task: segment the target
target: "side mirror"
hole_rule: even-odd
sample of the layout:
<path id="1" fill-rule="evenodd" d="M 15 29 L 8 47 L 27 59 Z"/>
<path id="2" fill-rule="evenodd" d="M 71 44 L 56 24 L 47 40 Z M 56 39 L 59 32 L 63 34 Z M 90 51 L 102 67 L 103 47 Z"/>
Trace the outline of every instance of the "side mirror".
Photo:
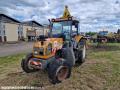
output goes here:
<path id="1" fill-rule="evenodd" d="M 51 23 L 51 21 L 52 20 L 48 19 L 49 23 Z"/>
<path id="2" fill-rule="evenodd" d="M 50 35 L 48 36 L 52 37 L 52 30 L 53 24 L 49 18 L 48 20 L 50 24 L 50 28 L 49 26 L 50 30 Z"/>
<path id="3" fill-rule="evenodd" d="M 78 28 L 78 24 L 75 24 L 75 28 Z"/>

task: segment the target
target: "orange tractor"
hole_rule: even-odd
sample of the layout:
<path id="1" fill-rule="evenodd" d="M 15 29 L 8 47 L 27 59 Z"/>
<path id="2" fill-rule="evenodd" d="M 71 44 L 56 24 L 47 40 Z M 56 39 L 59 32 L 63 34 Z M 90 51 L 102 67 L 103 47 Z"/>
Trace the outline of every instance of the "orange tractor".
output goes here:
<path id="1" fill-rule="evenodd" d="M 48 72 L 48 76 L 50 80 L 53 84 L 59 83 L 68 78 L 71 76 L 71 71 L 73 66 L 77 64 L 78 65 L 79 65 L 84 62 L 86 54 L 86 41 L 84 37 L 79 34 L 79 21 L 69 14 L 68 8 L 66 5 L 65 10 L 63 16 L 60 18 L 53 19 L 49 20 L 50 24 L 50 31 L 47 36 L 44 35 L 39 37 L 35 43 L 34 44 L 32 53 L 28 54 L 24 59 L 22 59 L 21 65 L 23 70 L 28 73 L 29 73 L 41 70 L 47 70 Z"/>

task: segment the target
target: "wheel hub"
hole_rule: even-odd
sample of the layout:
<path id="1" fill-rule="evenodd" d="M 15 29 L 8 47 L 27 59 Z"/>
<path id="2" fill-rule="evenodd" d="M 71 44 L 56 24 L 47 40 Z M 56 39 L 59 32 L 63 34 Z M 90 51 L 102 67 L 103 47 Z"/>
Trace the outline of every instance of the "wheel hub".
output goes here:
<path id="1" fill-rule="evenodd" d="M 57 77 L 59 81 L 62 81 L 67 78 L 68 72 L 68 67 L 64 66 L 62 66 L 58 68 L 57 73 Z"/>

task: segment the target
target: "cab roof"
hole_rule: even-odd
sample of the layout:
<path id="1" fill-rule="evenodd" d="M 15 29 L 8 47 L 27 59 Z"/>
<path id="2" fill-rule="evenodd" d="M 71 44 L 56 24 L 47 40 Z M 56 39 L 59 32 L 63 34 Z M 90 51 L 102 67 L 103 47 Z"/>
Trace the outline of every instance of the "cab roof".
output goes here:
<path id="1" fill-rule="evenodd" d="M 78 22 L 79 24 L 79 22 L 75 17 L 71 16 L 71 15 L 68 9 L 68 6 L 66 4 L 64 12 L 62 17 L 54 19 L 52 19 L 52 22 L 56 22 L 69 21 Z"/>

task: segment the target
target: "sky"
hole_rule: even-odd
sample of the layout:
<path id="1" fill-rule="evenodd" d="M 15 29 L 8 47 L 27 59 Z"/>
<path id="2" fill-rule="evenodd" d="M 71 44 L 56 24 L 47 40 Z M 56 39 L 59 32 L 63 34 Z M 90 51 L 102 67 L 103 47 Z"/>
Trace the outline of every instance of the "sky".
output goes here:
<path id="1" fill-rule="evenodd" d="M 34 20 L 40 23 L 41 24 L 49 24 L 48 19 L 61 17 L 63 13 L 64 9 L 64 6 L 67 5 L 72 16 L 76 17 L 79 19 L 80 23 L 80 28 L 81 32 L 87 32 L 92 31 L 96 32 L 101 30 L 104 29 L 109 30 L 107 31 L 113 32 L 117 31 L 118 28 L 120 28 L 120 0 L 0 0 L 0 13 L 3 13 L 8 15 L 18 20 L 23 21 Z"/>

